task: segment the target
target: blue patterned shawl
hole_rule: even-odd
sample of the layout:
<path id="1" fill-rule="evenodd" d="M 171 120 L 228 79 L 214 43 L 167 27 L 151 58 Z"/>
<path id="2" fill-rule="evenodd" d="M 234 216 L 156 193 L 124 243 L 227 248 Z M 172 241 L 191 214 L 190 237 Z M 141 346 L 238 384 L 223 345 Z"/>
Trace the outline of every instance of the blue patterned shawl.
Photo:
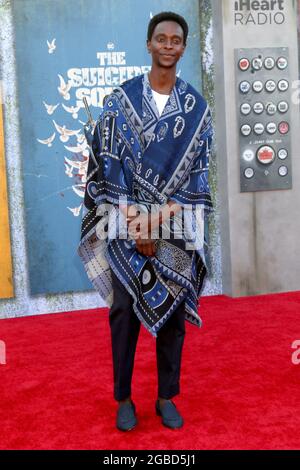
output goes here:
<path id="1" fill-rule="evenodd" d="M 201 320 L 198 314 L 198 303 L 204 280 L 208 272 L 206 230 L 207 214 L 213 210 L 208 182 L 208 172 L 212 133 L 211 115 L 206 101 L 191 85 L 178 77 L 164 109 L 160 117 L 154 100 L 147 73 L 127 81 L 113 91 L 106 100 L 103 110 L 96 124 L 89 161 L 84 202 L 84 210 L 81 231 L 81 239 L 78 250 L 89 278 L 108 306 L 112 306 L 113 296 L 110 268 L 114 271 L 133 298 L 133 308 L 140 321 L 154 336 L 181 302 L 185 302 L 186 320 L 201 327 Z M 170 238 L 159 237 L 156 241 L 156 254 L 150 258 L 137 252 L 134 240 L 125 236 L 116 228 L 115 215 L 122 216 L 117 209 L 121 197 L 129 204 L 141 203 L 147 212 L 153 204 L 165 205 L 169 200 L 174 200 L 182 206 L 189 205 L 188 217 L 184 218 L 184 236 L 179 239 L 174 236 L 178 222 L 178 213 L 172 218 Z M 113 210 L 103 211 L 103 205 L 108 203 Z"/>

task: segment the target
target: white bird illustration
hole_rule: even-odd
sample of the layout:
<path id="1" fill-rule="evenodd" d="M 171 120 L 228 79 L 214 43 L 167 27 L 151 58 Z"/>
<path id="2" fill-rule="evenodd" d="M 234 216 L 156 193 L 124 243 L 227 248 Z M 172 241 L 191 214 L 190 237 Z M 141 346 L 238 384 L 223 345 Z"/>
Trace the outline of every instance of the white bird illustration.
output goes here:
<path id="1" fill-rule="evenodd" d="M 81 132 L 81 129 L 75 130 L 71 130 L 67 129 L 65 125 L 61 126 L 60 126 L 53 120 L 52 120 L 54 124 L 56 129 L 59 132 L 60 136 L 60 140 L 63 142 L 68 142 L 70 136 L 77 135 Z"/>
<path id="2" fill-rule="evenodd" d="M 73 208 L 67 207 L 73 214 L 73 215 L 77 217 L 78 216 L 79 216 L 81 210 L 82 204 L 82 203 L 77 207 Z"/>
<path id="3" fill-rule="evenodd" d="M 45 140 L 37 139 L 38 142 L 42 144 L 47 145 L 49 147 L 51 147 L 56 135 L 55 131 L 53 134 L 53 135 L 46 139 Z"/>
<path id="4" fill-rule="evenodd" d="M 47 39 L 48 51 L 48 53 L 51 54 L 53 53 L 56 48 L 56 47 L 55 43 L 56 39 L 55 37 L 50 43 Z"/>
<path id="5" fill-rule="evenodd" d="M 87 147 L 87 143 L 85 140 L 83 143 L 78 145 L 74 147 L 66 146 L 67 145 L 63 146 L 69 151 L 73 153 L 81 153 L 85 152 L 84 155 L 86 155 L 86 153 L 85 151 Z"/>
<path id="6" fill-rule="evenodd" d="M 79 171 L 76 175 L 80 177 L 82 182 L 86 182 L 86 177 L 88 166 L 88 156 L 87 158 L 86 156 L 84 160 L 71 160 L 66 157 L 65 158 L 65 164 L 68 169 L 66 172 L 67 175 L 70 176 L 70 172 L 72 176 L 74 176 L 73 172 L 73 168 L 74 168 Z"/>
<path id="7" fill-rule="evenodd" d="M 78 118 L 78 112 L 80 108 L 78 105 L 77 107 L 73 106 L 69 107 L 64 105 L 65 104 L 62 104 L 63 108 L 69 113 L 71 113 L 73 118 L 76 119 Z"/>
<path id="8" fill-rule="evenodd" d="M 73 171 L 72 173 L 73 167 L 71 167 L 67 164 L 65 162 L 65 173 L 68 177 L 72 178 L 73 176 Z"/>
<path id="9" fill-rule="evenodd" d="M 85 189 L 85 185 L 83 184 L 79 184 L 81 185 L 73 185 L 72 188 L 75 193 L 79 196 L 83 198 L 84 198 Z M 78 187 L 79 186 L 83 189 L 79 189 Z"/>
<path id="10" fill-rule="evenodd" d="M 48 114 L 50 115 L 54 114 L 53 113 L 59 105 L 59 103 L 56 105 L 48 105 L 44 100 L 43 103 L 46 109 Z"/>
<path id="11" fill-rule="evenodd" d="M 83 143 L 85 139 L 85 136 L 82 134 L 78 134 L 77 137 L 77 142 L 79 143 Z"/>
<path id="12" fill-rule="evenodd" d="M 71 84 L 68 82 L 67 84 L 63 78 L 59 73 L 58 76 L 60 80 L 60 86 L 57 88 L 59 92 L 63 97 L 65 100 L 69 100 L 70 98 L 70 94 L 69 92 L 71 88 Z"/>

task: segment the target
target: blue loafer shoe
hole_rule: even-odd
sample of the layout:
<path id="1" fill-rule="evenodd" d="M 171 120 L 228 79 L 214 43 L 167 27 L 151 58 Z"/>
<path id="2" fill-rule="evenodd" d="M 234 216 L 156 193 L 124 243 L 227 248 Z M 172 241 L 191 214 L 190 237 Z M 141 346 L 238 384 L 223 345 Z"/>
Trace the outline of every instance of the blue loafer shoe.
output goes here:
<path id="1" fill-rule="evenodd" d="M 158 399 L 155 406 L 157 415 L 162 417 L 162 424 L 172 429 L 176 429 L 182 427 L 184 422 L 182 417 L 179 413 L 174 403 L 170 400 L 166 401 L 161 407 Z"/>
<path id="2" fill-rule="evenodd" d="M 132 402 L 127 402 L 120 404 L 119 404 L 117 412 L 117 418 L 116 425 L 119 430 L 123 431 L 127 431 L 131 430 L 136 426 L 137 422 L 135 406 L 133 402 L 131 401 Z"/>

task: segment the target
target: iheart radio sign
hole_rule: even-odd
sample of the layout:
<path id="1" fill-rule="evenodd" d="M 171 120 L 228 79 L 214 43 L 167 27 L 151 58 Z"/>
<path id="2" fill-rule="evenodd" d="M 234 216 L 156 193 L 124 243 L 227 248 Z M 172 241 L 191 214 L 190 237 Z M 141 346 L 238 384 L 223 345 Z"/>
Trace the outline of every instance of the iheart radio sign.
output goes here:
<path id="1" fill-rule="evenodd" d="M 280 25 L 286 21 L 284 10 L 285 10 L 285 0 L 236 0 L 234 3 L 234 25 L 239 26 L 256 25 L 261 26 L 269 24 Z"/>

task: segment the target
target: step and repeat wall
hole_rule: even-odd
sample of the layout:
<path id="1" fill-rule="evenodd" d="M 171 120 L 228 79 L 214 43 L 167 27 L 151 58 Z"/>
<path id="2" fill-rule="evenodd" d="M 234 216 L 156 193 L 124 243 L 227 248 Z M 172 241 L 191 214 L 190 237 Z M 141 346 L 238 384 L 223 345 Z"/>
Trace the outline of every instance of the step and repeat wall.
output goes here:
<path id="1" fill-rule="evenodd" d="M 36 0 L 0 0 L 1 24 L 1 75 L 4 91 L 3 104 L 5 133 L 0 131 L 0 179 L 8 182 L 7 187 L 1 183 L 0 239 L 1 243 L 0 264 L 0 317 L 52 312 L 101 306 L 101 299 L 92 289 L 76 251 L 79 239 L 88 155 L 87 143 L 84 137 L 83 126 L 87 119 L 82 98 L 87 98 L 94 120 L 99 116 L 104 98 L 116 85 L 151 69 L 151 58 L 146 49 L 147 26 L 152 16 L 161 11 L 175 11 L 184 16 L 189 24 L 188 50 L 177 69 L 178 74 L 195 86 L 199 91 L 203 90 L 203 79 L 208 90 L 213 59 L 211 47 L 212 30 L 210 2 L 194 0 L 186 2 L 179 0 L 109 0 L 43 0 L 42 4 Z M 214 282 L 207 286 L 207 292 L 219 292 L 219 286 Z"/>

